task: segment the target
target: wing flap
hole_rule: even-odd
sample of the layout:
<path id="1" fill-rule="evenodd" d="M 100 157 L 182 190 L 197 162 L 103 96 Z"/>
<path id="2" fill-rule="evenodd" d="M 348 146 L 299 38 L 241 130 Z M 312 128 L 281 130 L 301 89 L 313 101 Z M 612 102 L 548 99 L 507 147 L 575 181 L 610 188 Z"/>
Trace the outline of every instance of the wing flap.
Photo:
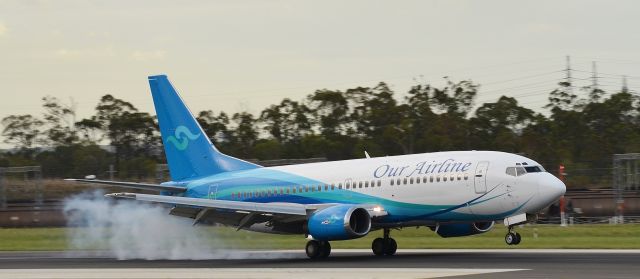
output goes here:
<path id="1" fill-rule="evenodd" d="M 107 194 L 106 197 L 119 198 L 124 198 L 133 199 L 141 201 L 161 203 L 179 205 L 194 206 L 210 208 L 234 210 L 238 212 L 252 212 L 276 214 L 302 216 L 307 216 L 307 207 L 301 204 L 285 203 L 262 203 L 220 200 L 215 200 L 196 198 L 169 196 L 132 193 L 115 193 L 111 194 Z"/>

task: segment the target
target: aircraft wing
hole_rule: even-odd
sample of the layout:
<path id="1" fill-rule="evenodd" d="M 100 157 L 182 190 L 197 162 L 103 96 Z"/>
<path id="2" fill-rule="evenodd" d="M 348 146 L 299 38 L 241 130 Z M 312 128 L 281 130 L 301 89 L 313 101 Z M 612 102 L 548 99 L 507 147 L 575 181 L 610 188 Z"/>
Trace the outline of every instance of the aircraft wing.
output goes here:
<path id="1" fill-rule="evenodd" d="M 181 193 L 186 191 L 186 188 L 177 186 L 173 186 L 157 184 L 145 183 L 128 182 L 114 181 L 105 180 L 87 179 L 64 179 L 67 181 L 72 181 L 84 183 L 95 184 L 107 185 L 114 186 L 137 189 L 145 190 L 162 191 L 166 191 L 174 193 Z"/>
<path id="2" fill-rule="evenodd" d="M 133 199 L 141 201 L 153 202 L 179 205 L 194 206 L 209 208 L 224 209 L 239 211 L 279 214 L 306 216 L 307 214 L 306 208 L 303 204 L 285 203 L 265 203 L 245 202 L 207 199 L 171 196 L 130 193 L 115 193 L 111 194 L 107 194 L 106 197 L 119 198 L 124 198 Z"/>
<path id="3" fill-rule="evenodd" d="M 263 203 L 208 199 L 132 193 L 114 193 L 105 195 L 108 197 L 130 199 L 141 201 L 175 205 L 170 214 L 179 216 L 193 218 L 195 224 L 203 220 L 207 220 L 222 224 L 235 226 L 241 229 L 256 223 L 268 221 L 287 223 L 306 221 L 313 212 L 335 205 L 336 204 L 313 204 L 307 205 L 303 204 L 274 202 L 275 203 Z M 387 215 L 386 211 L 380 209 L 380 207 L 375 205 L 357 205 L 367 209 L 372 217 L 379 217 Z"/>

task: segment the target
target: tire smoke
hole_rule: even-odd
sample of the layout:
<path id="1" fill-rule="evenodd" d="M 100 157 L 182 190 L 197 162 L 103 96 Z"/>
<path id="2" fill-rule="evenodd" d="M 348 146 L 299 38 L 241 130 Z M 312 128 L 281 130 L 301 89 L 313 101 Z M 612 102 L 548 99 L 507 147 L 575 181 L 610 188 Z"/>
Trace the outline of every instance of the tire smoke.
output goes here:
<path id="1" fill-rule="evenodd" d="M 191 219 L 168 215 L 169 209 L 158 205 L 146 204 L 123 200 L 123 201 L 104 198 L 104 191 L 95 191 L 90 193 L 78 195 L 66 200 L 64 206 L 64 212 L 70 227 L 76 227 L 69 230 L 69 243 L 72 249 L 85 250 L 105 249 L 108 255 L 120 259 L 145 259 L 149 260 L 160 259 L 207 259 L 233 257 L 230 252 L 216 249 L 215 237 L 205 234 L 204 230 L 194 227 Z M 211 229 L 205 232 L 211 234 Z"/>

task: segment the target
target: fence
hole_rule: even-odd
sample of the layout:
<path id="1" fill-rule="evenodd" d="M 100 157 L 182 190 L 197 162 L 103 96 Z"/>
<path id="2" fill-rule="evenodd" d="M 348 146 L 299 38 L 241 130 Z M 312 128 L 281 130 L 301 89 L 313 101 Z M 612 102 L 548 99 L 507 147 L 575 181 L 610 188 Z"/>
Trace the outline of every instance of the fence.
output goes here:
<path id="1" fill-rule="evenodd" d="M 614 189 L 616 202 L 616 215 L 620 221 L 624 221 L 624 195 L 625 191 L 633 190 L 635 191 L 640 190 L 640 153 L 629 153 L 625 154 L 613 154 L 613 183 L 612 188 Z"/>
<path id="2" fill-rule="evenodd" d="M 28 190 L 21 193 L 31 197 L 29 199 L 37 205 L 41 205 L 43 201 L 43 193 L 42 172 L 40 166 L 26 166 L 22 167 L 12 167 L 0 168 L 0 207 L 6 209 L 9 198 L 8 194 L 10 186 L 16 186 Z M 35 191 L 30 191 L 32 189 Z M 24 197 L 19 197 L 20 199 Z"/>

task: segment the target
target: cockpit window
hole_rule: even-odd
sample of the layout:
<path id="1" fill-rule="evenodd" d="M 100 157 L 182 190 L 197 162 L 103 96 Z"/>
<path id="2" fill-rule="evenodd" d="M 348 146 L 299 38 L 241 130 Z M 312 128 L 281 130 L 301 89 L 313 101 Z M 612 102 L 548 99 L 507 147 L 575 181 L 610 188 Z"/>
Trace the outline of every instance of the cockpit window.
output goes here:
<path id="1" fill-rule="evenodd" d="M 519 176 L 523 175 L 527 173 L 544 172 L 545 172 L 544 168 L 541 166 L 519 166 L 515 167 L 507 167 L 506 170 L 506 174 L 512 176 Z"/>
<path id="2" fill-rule="evenodd" d="M 544 170 L 540 168 L 542 167 L 536 166 L 526 166 L 528 167 L 524 167 L 527 173 L 539 172 L 543 172 Z"/>

